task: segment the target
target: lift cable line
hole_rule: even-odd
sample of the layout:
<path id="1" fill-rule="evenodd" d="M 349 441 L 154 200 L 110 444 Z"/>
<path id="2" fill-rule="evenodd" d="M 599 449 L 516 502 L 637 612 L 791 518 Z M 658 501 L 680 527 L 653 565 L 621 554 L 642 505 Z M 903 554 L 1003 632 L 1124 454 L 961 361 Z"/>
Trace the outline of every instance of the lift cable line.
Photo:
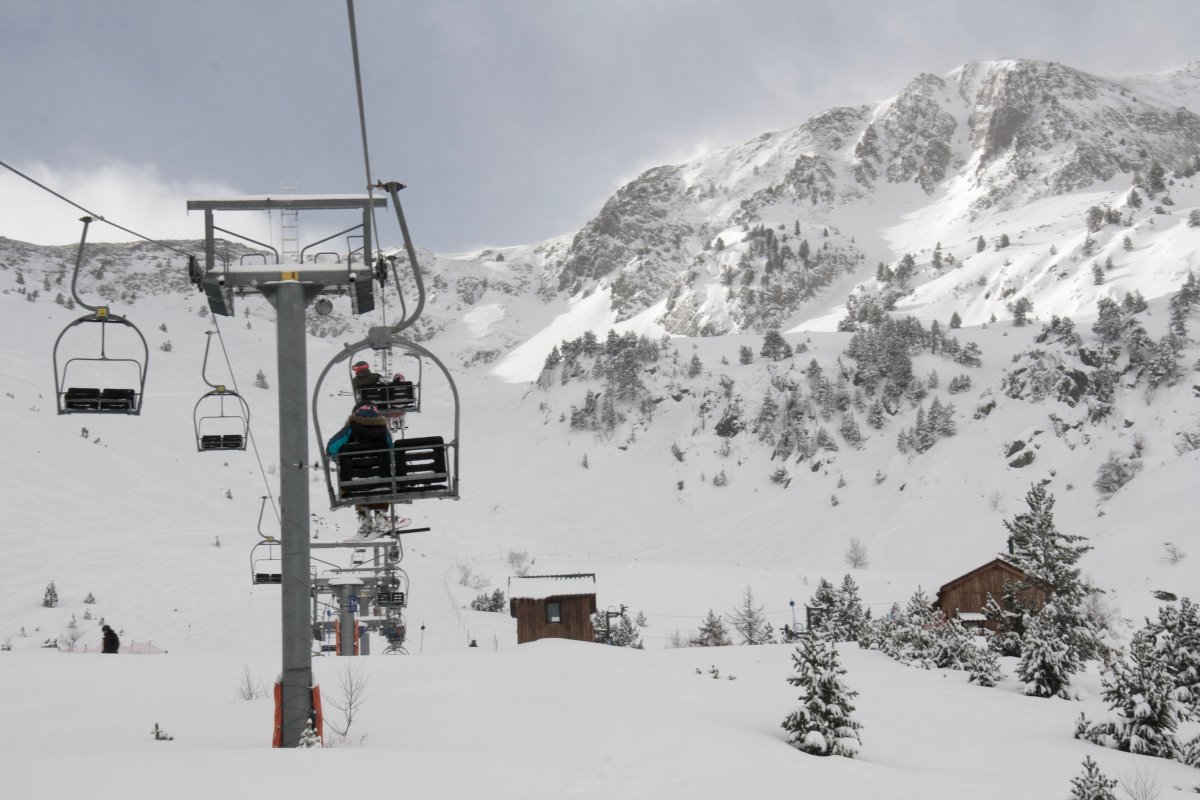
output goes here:
<path id="1" fill-rule="evenodd" d="M 353 0 L 347 0 L 347 9 L 354 73 L 365 174 L 369 199 L 373 199 L 372 180 L 369 155 L 368 138 L 365 117 L 365 107 L 362 86 L 360 62 Z M 381 252 L 378 230 L 372 206 L 372 223 L 376 252 Z"/>
<path id="2" fill-rule="evenodd" d="M 259 472 L 263 480 L 267 493 L 266 497 L 270 500 L 277 522 L 281 521 L 279 510 L 259 452 L 252 427 L 248 423 L 247 428 L 247 438 L 255 456 Z M 217 315 L 211 315 L 221 348 L 235 393 L 240 394 L 236 379 L 223 338 Z"/>
<path id="3" fill-rule="evenodd" d="M 41 183 L 0 159 L 0 165 L 17 175 L 67 203 L 82 211 L 95 221 L 103 222 L 138 238 L 193 259 L 195 254 L 178 248 L 155 239 L 145 236 L 108 219 L 101 215 L 89 210 L 65 196 Z"/>

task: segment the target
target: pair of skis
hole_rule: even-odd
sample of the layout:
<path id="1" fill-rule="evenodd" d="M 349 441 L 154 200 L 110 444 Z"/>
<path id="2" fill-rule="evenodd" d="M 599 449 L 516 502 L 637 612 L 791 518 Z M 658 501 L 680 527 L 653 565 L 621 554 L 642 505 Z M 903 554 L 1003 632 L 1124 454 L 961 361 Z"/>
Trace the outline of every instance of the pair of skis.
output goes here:
<path id="1" fill-rule="evenodd" d="M 411 524 L 411 518 L 400 518 L 395 521 L 395 525 L 390 529 L 385 531 L 371 530 L 364 532 L 361 529 L 354 539 L 356 541 L 370 541 L 402 532 L 404 528 Z"/>

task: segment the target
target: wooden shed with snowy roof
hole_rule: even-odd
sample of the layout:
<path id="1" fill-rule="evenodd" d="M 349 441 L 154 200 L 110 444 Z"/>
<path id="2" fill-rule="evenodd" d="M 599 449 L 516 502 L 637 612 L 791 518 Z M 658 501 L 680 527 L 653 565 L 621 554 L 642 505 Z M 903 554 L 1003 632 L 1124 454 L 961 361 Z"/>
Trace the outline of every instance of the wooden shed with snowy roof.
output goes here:
<path id="1" fill-rule="evenodd" d="M 518 644 L 545 638 L 562 638 L 590 642 L 596 641 L 591 616 L 597 610 L 595 576 L 592 572 L 571 574 L 513 577 L 508 580 L 508 591 L 511 616 L 517 619 Z"/>
<path id="2" fill-rule="evenodd" d="M 985 621 L 983 613 L 989 594 L 1001 603 L 1005 584 L 1028 580 L 1024 572 L 1003 558 L 997 558 L 943 585 L 938 591 L 935 604 L 948 618 L 957 618 L 969 627 L 993 627 Z M 1040 608 L 1045 602 L 1048 593 L 1039 588 L 1031 587 L 1020 593 L 1020 597 L 1035 608 Z"/>

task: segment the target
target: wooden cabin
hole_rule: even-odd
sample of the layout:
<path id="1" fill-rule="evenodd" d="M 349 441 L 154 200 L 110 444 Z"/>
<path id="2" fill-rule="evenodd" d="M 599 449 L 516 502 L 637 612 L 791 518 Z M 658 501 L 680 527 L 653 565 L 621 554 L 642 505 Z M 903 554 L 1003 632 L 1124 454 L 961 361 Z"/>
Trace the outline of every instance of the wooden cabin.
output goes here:
<path id="1" fill-rule="evenodd" d="M 597 610 L 595 576 L 592 572 L 572 574 L 513 577 L 508 580 L 508 591 L 511 616 L 517 619 L 518 644 L 546 638 L 563 638 L 594 643 L 595 637 L 591 616 Z"/>
<path id="2" fill-rule="evenodd" d="M 949 618 L 956 617 L 968 627 L 994 627 L 985 620 L 983 613 L 989 594 L 998 601 L 1002 601 L 1005 584 L 1025 580 L 1026 576 L 1021 570 L 1002 558 L 997 558 L 943 585 L 938 591 L 934 605 Z M 1047 592 L 1040 588 L 1032 587 L 1018 595 L 1035 608 L 1039 608 L 1046 602 Z"/>

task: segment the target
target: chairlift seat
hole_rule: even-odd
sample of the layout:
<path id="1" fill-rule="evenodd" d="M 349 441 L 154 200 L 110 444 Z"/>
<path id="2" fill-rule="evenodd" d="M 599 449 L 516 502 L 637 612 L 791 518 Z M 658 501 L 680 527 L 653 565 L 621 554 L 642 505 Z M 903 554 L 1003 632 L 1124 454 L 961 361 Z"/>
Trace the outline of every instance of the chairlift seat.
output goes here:
<path id="1" fill-rule="evenodd" d="M 137 392 L 132 389 L 105 389 L 72 387 L 66 390 L 63 399 L 64 410 L 70 412 L 105 413 L 134 413 L 137 409 Z"/>
<path id="2" fill-rule="evenodd" d="M 390 450 L 377 445 L 361 443 L 347 443 L 337 454 L 337 458 L 340 492 L 343 497 L 368 497 L 372 495 L 385 494 L 391 492 L 393 455 Z"/>
<path id="3" fill-rule="evenodd" d="M 237 450 L 245 450 L 245 438 L 240 434 L 209 434 L 211 435 L 201 435 L 199 444 L 202 451 Z"/>
<path id="4" fill-rule="evenodd" d="M 416 393 L 414 385 L 410 380 L 398 383 L 378 385 L 366 387 L 360 390 L 360 402 L 373 405 L 383 414 L 409 411 L 416 409 Z"/>
<path id="5" fill-rule="evenodd" d="M 397 489 L 401 493 L 436 491 L 445 489 L 449 477 L 446 464 L 446 447 L 442 436 L 422 437 L 395 441 L 394 447 L 396 454 Z"/>
<path id="6" fill-rule="evenodd" d="M 100 390 L 96 388 L 68 388 L 64 394 L 64 405 L 67 410 L 76 411 L 98 411 L 100 407 Z"/>
<path id="7" fill-rule="evenodd" d="M 266 585 L 270 584 L 274 585 L 282 583 L 282 575 L 280 571 L 260 572 L 256 571 L 254 575 L 254 583 L 257 585 Z"/>
<path id="8" fill-rule="evenodd" d="M 404 591 L 379 591 L 376 596 L 375 605 L 385 608 L 401 608 L 405 606 L 406 597 Z"/>
<path id="9" fill-rule="evenodd" d="M 136 407 L 136 392 L 132 389 L 105 389 L 100 392 L 100 411 L 124 412 L 133 411 Z"/>

